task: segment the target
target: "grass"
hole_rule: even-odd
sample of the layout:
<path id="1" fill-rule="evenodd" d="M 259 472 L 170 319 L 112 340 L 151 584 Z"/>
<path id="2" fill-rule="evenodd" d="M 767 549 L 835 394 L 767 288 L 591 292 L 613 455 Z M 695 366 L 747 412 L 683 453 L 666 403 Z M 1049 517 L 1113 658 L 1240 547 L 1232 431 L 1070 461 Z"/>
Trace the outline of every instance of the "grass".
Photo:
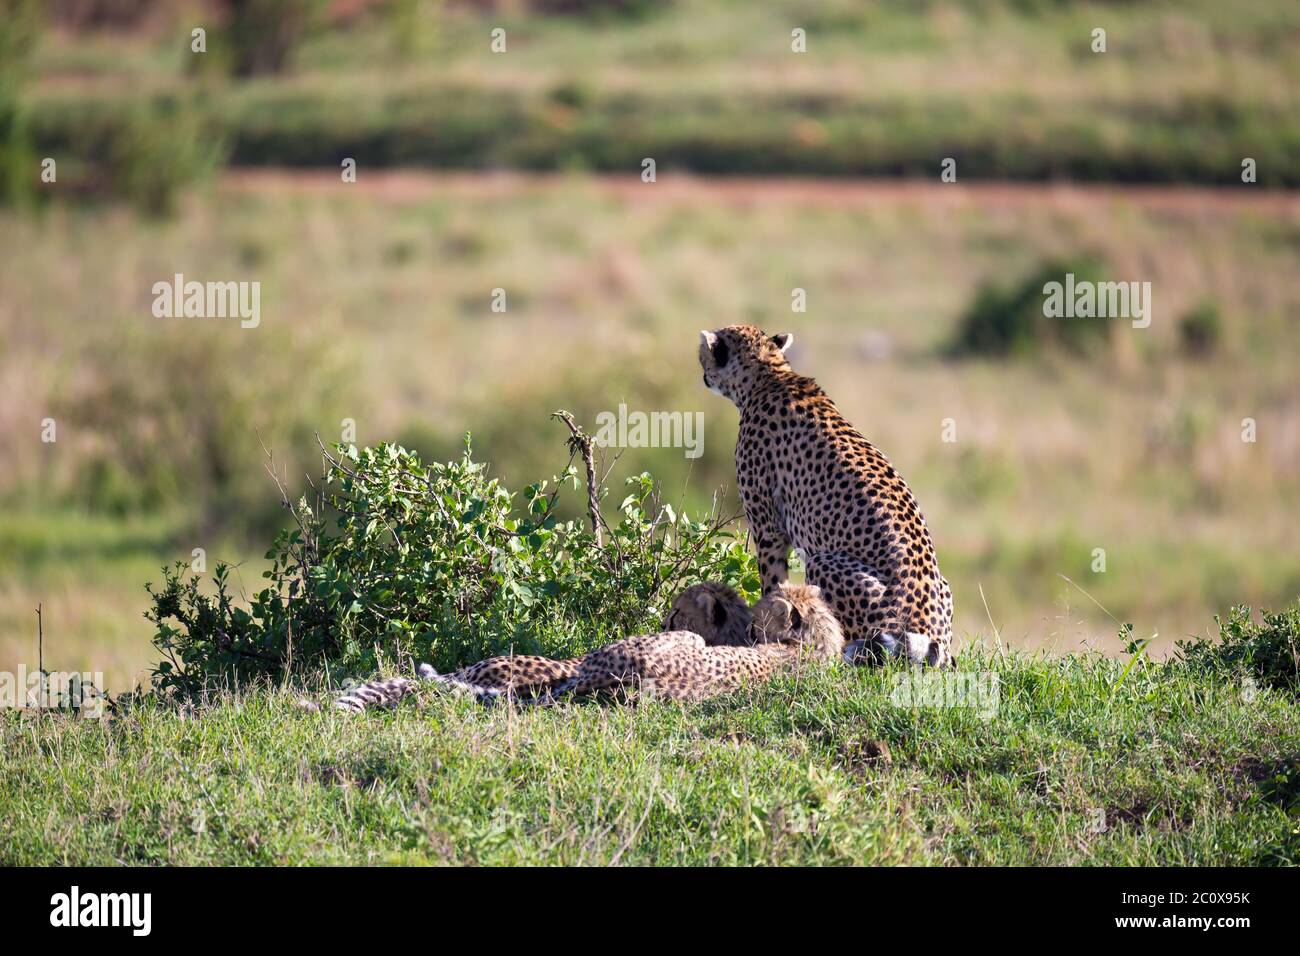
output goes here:
<path id="1" fill-rule="evenodd" d="M 244 566 L 254 587 L 277 494 L 262 470 L 261 434 L 300 490 L 315 468 L 311 429 L 331 441 L 351 417 L 361 444 L 396 438 L 434 459 L 456 455 L 465 430 L 474 432 L 476 454 L 513 488 L 550 475 L 568 458 L 550 411 L 568 407 L 589 425 L 601 409 L 702 411 L 705 454 L 690 462 L 679 449 L 628 449 L 612 479 L 647 469 L 664 480 L 669 500 L 699 513 L 717 487 L 734 488 L 735 410 L 701 388 L 693 357 L 699 328 L 747 320 L 796 332 L 795 366 L 817 377 L 847 415 L 891 457 L 920 499 L 956 597 L 958 633 L 999 630 L 1014 645 L 1117 650 L 1114 621 L 1058 576 L 1067 574 L 1115 616 L 1166 647 L 1236 602 L 1279 607 L 1300 592 L 1300 564 L 1284 514 L 1297 510 L 1300 410 L 1291 341 L 1300 213 L 1286 196 L 1218 200 L 1199 193 L 1153 197 L 1139 192 L 920 188 L 766 181 L 728 185 L 664 178 L 657 184 L 590 178 L 367 176 L 345 187 L 331 176 L 230 176 L 167 222 L 143 222 L 120 208 L 54 208 L 38 220 L 0 214 L 0 376 L 7 398 L 0 405 L 0 484 L 8 517 L 0 531 L 0 670 L 34 663 L 36 602 L 45 602 L 47 648 L 125 690 L 150 659 L 142 583 L 196 547 Z M 1155 321 L 1148 330 L 1119 329 L 1114 353 L 1083 361 L 1046 353 L 1020 362 L 946 361 L 940 351 L 981 281 L 1025 276 L 1043 256 L 1070 256 L 1096 253 L 1118 277 L 1152 280 Z M 260 280 L 264 321 L 257 330 L 151 317 L 149 287 L 181 270 L 187 277 Z M 1176 318 L 1206 299 L 1220 308 L 1221 340 L 1213 357 L 1186 358 Z M 116 491 L 149 481 L 172 517 L 115 517 Z M 490 290 L 502 286 L 510 296 L 506 315 L 489 312 Z M 807 289 L 808 313 L 790 313 L 790 289 Z M 41 443 L 39 422 L 56 417 L 58 442 Z M 1258 442 L 1241 442 L 1241 420 L 1256 418 Z M 116 482 L 86 483 L 106 459 Z M 956 443 L 942 441 L 944 418 L 956 420 Z M 1106 550 L 1106 572 L 1093 573 L 1094 549 Z"/>
<path id="2" fill-rule="evenodd" d="M 41 154 L 96 154 L 93 132 L 140 99 L 198 90 L 202 99 L 186 108 L 210 117 L 229 140 L 237 163 L 331 167 L 350 154 L 365 168 L 396 165 L 477 168 L 639 170 L 642 157 L 697 172 L 910 175 L 936 180 L 942 156 L 956 157 L 964 177 L 1239 183 L 1242 157 L 1257 159 L 1261 185 L 1295 185 L 1297 20 L 1286 2 L 1257 3 L 1247 15 L 1230 14 L 1215 2 L 1033 5 L 993 2 L 864 5 L 847 0 L 759 5 L 716 1 L 674 4 L 649 17 L 612 23 L 452 8 L 424 21 L 424 38 L 404 57 L 384 20 L 365 17 L 322 30 L 302 47 L 288 76 L 237 84 L 194 79 L 187 70 L 189 18 L 160 33 L 95 36 L 48 35 L 36 56 L 32 114 Z M 508 52 L 492 54 L 487 39 L 495 26 L 507 29 Z M 1101 25 L 1109 31 L 1107 53 L 1090 52 L 1091 31 Z M 808 53 L 789 51 L 793 27 L 808 30 Z"/>
<path id="3" fill-rule="evenodd" d="M 51 670 L 102 673 L 106 687 L 121 692 L 147 676 L 149 626 L 143 617 L 150 604 L 142 583 L 160 580 L 159 559 L 162 554 L 190 560 L 195 538 L 189 518 L 178 513 L 111 515 L 69 509 L 33 508 L 9 509 L 0 528 L 0 566 L 8 570 L 0 587 L 0 670 L 15 672 L 20 661 L 31 673 L 37 669 L 37 605 L 42 605 L 45 666 Z M 206 562 L 211 569 L 219 558 L 240 561 L 239 580 L 250 592 L 261 585 L 262 555 L 227 540 L 210 547 Z"/>
<path id="4" fill-rule="evenodd" d="M 361 716 L 301 711 L 289 690 L 245 689 L 191 713 L 144 706 L 117 718 L 91 722 L 5 711 L 0 720 L 0 864 L 466 864 L 893 864 L 1274 865 L 1300 862 L 1300 713 L 1292 697 L 1267 689 L 1248 694 L 1233 678 L 1198 676 L 1179 663 L 1124 662 L 1089 653 L 1050 657 L 967 647 L 960 674 L 997 682 L 997 708 L 987 720 L 973 707 L 915 708 L 890 703 L 901 669 L 817 671 L 693 706 L 652 703 L 633 709 L 589 704 L 523 711 L 430 694 L 388 713 Z"/>

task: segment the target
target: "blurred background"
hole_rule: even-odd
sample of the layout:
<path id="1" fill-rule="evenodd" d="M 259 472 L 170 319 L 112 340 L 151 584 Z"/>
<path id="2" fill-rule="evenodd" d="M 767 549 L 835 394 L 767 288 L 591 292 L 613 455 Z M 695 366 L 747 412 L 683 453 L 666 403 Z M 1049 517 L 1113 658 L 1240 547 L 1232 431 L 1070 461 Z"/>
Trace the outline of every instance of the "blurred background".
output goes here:
<path id="1" fill-rule="evenodd" d="M 590 427 L 603 409 L 703 411 L 704 455 L 691 462 L 680 449 L 628 449 L 611 480 L 646 469 L 661 479 L 667 499 L 703 511 L 723 486 L 734 506 L 735 409 L 700 386 L 696 332 L 740 321 L 795 333 L 794 366 L 817 377 L 847 416 L 892 458 L 920 498 L 956 599 L 958 633 L 1030 648 L 1120 650 L 1120 621 L 1164 650 L 1236 602 L 1278 607 L 1300 593 L 1300 378 L 1297 374 L 1300 234 L 1300 9 L 1291 0 L 1078 3 L 1049 0 L 611 0 L 175 2 L 132 0 L 0 0 L 0 671 L 35 666 L 36 604 L 43 604 L 46 667 L 105 671 L 110 691 L 127 689 L 150 661 L 143 583 L 195 549 L 235 563 L 248 591 L 259 586 L 265 548 L 282 517 L 258 436 L 299 490 L 318 467 L 313 431 L 333 442 L 352 419 L 358 445 L 396 439 L 432 458 L 454 456 L 470 430 L 476 451 L 513 490 L 564 468 L 564 431 L 548 414 L 564 406 Z M 1062 275 L 1152 283 L 1153 324 L 1043 319 L 1042 283 Z M 154 318 L 152 285 L 179 273 L 192 280 L 261 282 L 261 322 Z M 956 159 L 957 183 L 939 181 L 943 159 Z M 657 182 L 641 181 L 644 158 L 656 160 Z M 340 176 L 344 159 L 356 159 L 356 183 Z"/>

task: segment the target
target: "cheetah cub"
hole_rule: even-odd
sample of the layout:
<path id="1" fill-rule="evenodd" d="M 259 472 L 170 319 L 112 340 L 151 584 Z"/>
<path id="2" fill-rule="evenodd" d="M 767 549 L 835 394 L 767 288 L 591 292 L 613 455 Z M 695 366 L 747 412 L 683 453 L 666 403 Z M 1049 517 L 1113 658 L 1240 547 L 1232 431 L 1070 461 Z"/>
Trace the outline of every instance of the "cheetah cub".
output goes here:
<path id="1" fill-rule="evenodd" d="M 428 664 L 420 664 L 417 679 L 399 677 L 368 682 L 355 688 L 335 701 L 335 708 L 356 712 L 375 707 L 393 707 L 416 690 L 421 681 L 470 694 L 484 703 L 507 694 L 526 699 L 547 693 L 578 674 L 583 658 L 559 660 L 533 655 L 504 655 L 489 658 L 445 675 L 439 674 Z M 665 631 L 689 631 L 703 639 L 706 644 L 736 645 L 749 644 L 751 609 L 731 587 L 720 583 L 707 582 L 688 587 L 675 598 L 664 620 Z"/>
<path id="2" fill-rule="evenodd" d="M 576 676 L 556 686 L 553 697 L 569 694 L 580 696 L 609 695 L 625 697 L 635 694 L 679 700 L 697 700 L 734 690 L 749 682 L 764 681 L 778 672 L 815 659 L 838 660 L 843 652 L 845 640 L 838 621 L 816 586 L 786 584 L 762 598 L 754 608 L 749 630 L 750 646 L 708 644 L 700 635 L 678 630 L 634 637 L 592 651 L 584 657 Z"/>
<path id="3" fill-rule="evenodd" d="M 663 622 L 664 631 L 689 631 L 700 635 L 708 645 L 744 646 L 753 643 L 750 637 L 751 608 L 731 587 L 722 583 L 706 582 L 688 587 L 675 599 Z"/>
<path id="4" fill-rule="evenodd" d="M 699 352 L 705 386 L 735 403 L 741 416 L 736 451 L 737 483 L 756 548 L 764 593 L 771 593 L 787 580 L 790 548 L 800 550 L 808 582 L 819 586 L 841 622 L 846 637 L 865 658 L 879 651 L 906 656 L 913 662 L 947 667 L 952 661 L 952 595 L 940 572 L 931 535 L 914 495 L 893 466 L 842 414 L 814 380 L 794 372 L 785 355 L 794 338 L 789 332 L 769 336 L 754 326 L 738 325 L 701 333 Z"/>

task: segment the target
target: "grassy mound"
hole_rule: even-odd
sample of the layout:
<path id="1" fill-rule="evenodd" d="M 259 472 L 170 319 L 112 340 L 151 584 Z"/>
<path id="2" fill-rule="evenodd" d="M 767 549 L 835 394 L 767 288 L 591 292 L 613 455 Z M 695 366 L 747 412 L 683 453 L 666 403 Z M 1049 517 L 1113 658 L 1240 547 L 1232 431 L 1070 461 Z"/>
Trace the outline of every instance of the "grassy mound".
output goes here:
<path id="1" fill-rule="evenodd" d="M 907 684 L 904 670 L 827 669 L 696 705 L 652 703 L 633 709 L 578 704 L 542 711 L 489 708 L 438 695 L 372 716 L 303 712 L 288 691 L 249 690 L 224 696 L 198 713 L 142 706 L 114 719 L 78 722 L 6 712 L 0 718 L 0 858 L 3 864 L 505 863 L 548 864 L 923 864 L 1270 865 L 1300 861 L 1300 715 L 1291 696 L 1264 687 L 1245 694 L 1240 679 L 1174 663 L 1122 662 L 1091 655 L 1040 657 L 969 649 L 956 683 L 944 690 Z"/>

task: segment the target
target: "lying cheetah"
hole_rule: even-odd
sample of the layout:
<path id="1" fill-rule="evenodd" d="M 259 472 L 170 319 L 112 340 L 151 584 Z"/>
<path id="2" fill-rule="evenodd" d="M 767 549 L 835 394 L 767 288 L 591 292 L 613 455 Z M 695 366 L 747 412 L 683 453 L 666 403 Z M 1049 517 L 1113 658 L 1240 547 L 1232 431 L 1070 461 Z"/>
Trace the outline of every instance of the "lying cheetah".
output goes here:
<path id="1" fill-rule="evenodd" d="M 750 639 L 751 608 L 730 586 L 720 583 L 707 582 L 686 588 L 675 600 L 664 620 L 664 631 L 688 631 L 699 635 L 710 645 L 746 646 L 754 642 Z"/>
<path id="2" fill-rule="evenodd" d="M 748 682 L 765 680 L 778 671 L 810 659 L 838 660 L 844 649 L 844 639 L 839 623 L 815 586 L 785 584 L 762 598 L 754 608 L 750 631 L 752 646 L 710 645 L 698 634 L 676 631 L 633 637 L 590 652 L 583 659 L 576 676 L 558 685 L 552 695 L 557 698 L 566 694 L 632 696 L 638 692 L 650 696 L 681 700 L 697 700 L 735 689 Z"/>
<path id="3" fill-rule="evenodd" d="M 913 662 L 944 666 L 952 663 L 952 592 L 940 573 L 931 537 L 915 497 L 885 456 L 842 416 L 832 401 L 813 379 L 796 374 L 784 355 L 794 339 L 788 332 L 769 336 L 754 326 L 740 325 L 701 333 L 700 357 L 705 385 L 733 402 L 741 412 L 736 457 L 738 487 L 756 545 L 764 593 L 769 593 L 787 580 L 790 547 L 800 549 L 808 582 L 818 585 L 833 606 L 854 652 L 906 654 Z"/>
<path id="4" fill-rule="evenodd" d="M 533 655 L 504 655 L 486 659 L 446 675 L 438 674 L 429 664 L 420 664 L 418 671 L 419 680 L 433 682 L 454 690 L 464 691 L 483 701 L 508 693 L 519 695 L 534 695 L 576 675 L 581 659 L 559 660 Z M 359 712 L 369 707 L 393 707 L 417 688 L 420 681 L 404 677 L 368 682 L 353 689 L 335 701 L 335 708 Z"/>
<path id="5" fill-rule="evenodd" d="M 468 693 L 485 702 L 506 694 L 527 698 L 547 692 L 561 683 L 577 676 L 583 658 L 559 660 L 533 655 L 507 655 L 489 658 L 445 675 L 438 674 L 429 664 L 419 665 L 419 679 Z M 666 631 L 692 632 L 709 644 L 738 645 L 749 643 L 751 608 L 726 584 L 708 582 L 688 587 L 675 598 L 664 620 Z M 358 712 L 370 707 L 392 707 L 416 689 L 419 681 L 404 677 L 367 682 L 335 700 L 335 708 Z"/>

